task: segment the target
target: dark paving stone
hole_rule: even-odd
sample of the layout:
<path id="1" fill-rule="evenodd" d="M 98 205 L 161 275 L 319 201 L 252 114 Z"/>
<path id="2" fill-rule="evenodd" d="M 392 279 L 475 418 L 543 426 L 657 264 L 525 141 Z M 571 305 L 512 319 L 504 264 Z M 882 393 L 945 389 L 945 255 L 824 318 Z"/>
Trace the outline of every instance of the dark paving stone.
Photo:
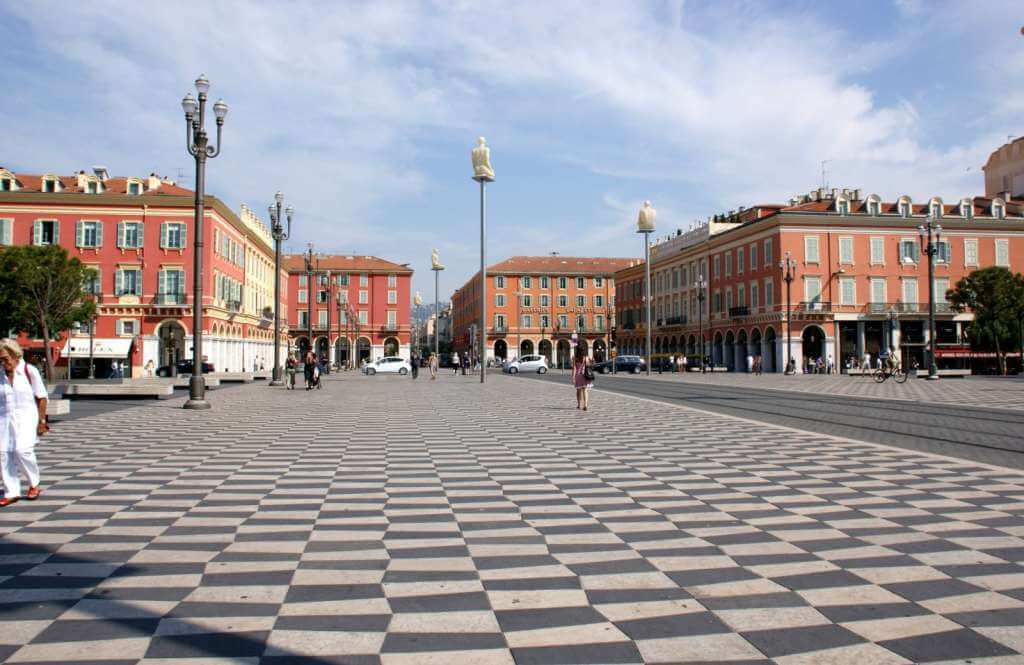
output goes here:
<path id="1" fill-rule="evenodd" d="M 1024 608 L 1010 608 L 1006 609 L 956 613 L 946 615 L 949 619 L 968 627 L 982 626 L 987 627 L 995 626 L 1024 627 Z"/>
<path id="2" fill-rule="evenodd" d="M 463 593 L 417 596 L 396 597 L 388 599 L 392 612 L 398 613 L 409 612 L 445 612 L 483 610 L 490 610 L 489 600 L 486 594 L 482 592 L 468 592 Z"/>
<path id="3" fill-rule="evenodd" d="M 981 592 L 986 591 L 978 586 L 954 579 L 933 580 L 906 582 L 881 585 L 888 590 L 912 601 L 922 601 Z"/>
<path id="4" fill-rule="evenodd" d="M 865 640 L 847 629 L 837 625 L 801 627 L 772 630 L 752 631 L 741 635 L 767 656 L 774 658 L 783 656 L 851 645 L 865 642 Z"/>
<path id="5" fill-rule="evenodd" d="M 793 575 L 772 578 L 773 581 L 794 591 L 853 586 L 862 586 L 866 583 L 864 579 L 844 570 L 836 570 L 816 573 Z"/>
<path id="6" fill-rule="evenodd" d="M 701 604 L 710 610 L 751 609 L 804 607 L 809 605 L 800 595 L 795 593 L 775 593 L 701 599 Z"/>
<path id="7" fill-rule="evenodd" d="M 260 665 L 381 665 L 381 660 L 377 655 L 318 656 L 314 658 L 304 655 L 280 655 L 278 656 L 263 656 L 259 661 Z"/>
<path id="8" fill-rule="evenodd" d="M 727 626 L 711 612 L 693 612 L 682 614 L 617 622 L 616 626 L 632 639 L 637 640 L 666 638 L 693 635 L 701 635 L 732 632 Z"/>
<path id="9" fill-rule="evenodd" d="M 56 600 L 29 602 L 20 602 L 12 603 L 0 602 L 0 621 L 43 620 L 56 618 L 75 605 L 79 600 L 67 599 L 65 600 Z"/>
<path id="10" fill-rule="evenodd" d="M 906 602 L 902 603 L 888 603 L 868 605 L 849 605 L 816 607 L 818 611 L 835 623 L 842 623 L 868 620 L 931 615 L 931 611 L 913 602 Z"/>
<path id="11" fill-rule="evenodd" d="M 580 645 L 570 645 L 550 647 L 516 648 L 511 650 L 516 665 L 589 665 L 595 663 L 611 665 L 639 664 L 643 662 L 636 645 L 631 642 L 611 643 Z"/>
<path id="12" fill-rule="evenodd" d="M 610 575 L 621 574 L 654 572 L 658 570 L 644 558 L 632 558 L 608 561 L 580 564 L 572 564 L 565 566 L 578 576 L 593 575 Z"/>
<path id="13" fill-rule="evenodd" d="M 277 603 L 257 603 L 241 602 L 237 603 L 223 602 L 190 602 L 186 601 L 178 604 L 174 609 L 167 613 L 166 618 L 183 618 L 241 617 L 276 616 L 280 608 Z"/>
<path id="14" fill-rule="evenodd" d="M 915 663 L 922 663 L 932 661 L 944 661 L 958 659 L 973 659 L 1016 654 L 1012 650 L 967 628 L 941 633 L 934 633 L 915 637 L 879 642 L 879 645 Z"/>
<path id="15" fill-rule="evenodd" d="M 92 590 L 85 597 L 89 599 L 94 599 L 128 601 L 181 601 L 195 590 L 191 587 L 107 587 Z"/>
<path id="16" fill-rule="evenodd" d="M 488 633 L 442 633 L 438 634 L 428 633 L 388 633 L 380 652 L 385 653 L 398 653 L 458 650 L 490 649 L 503 648 L 507 646 L 503 635 L 499 633 L 492 634 Z"/>
<path id="17" fill-rule="evenodd" d="M 205 633 L 174 636 L 157 636 L 152 639 L 145 655 L 146 658 L 225 658 L 258 657 L 262 655 L 269 631 L 221 633 Z"/>
<path id="18" fill-rule="evenodd" d="M 486 591 L 521 590 L 547 590 L 578 589 L 582 587 L 578 577 L 572 576 L 568 577 L 528 578 L 500 580 L 487 580 L 482 583 Z"/>
<path id="19" fill-rule="evenodd" d="M 689 587 L 720 583 L 740 581 L 754 579 L 758 579 L 758 576 L 743 568 L 738 567 L 670 572 L 665 574 L 681 587 Z"/>
<path id="20" fill-rule="evenodd" d="M 68 642 L 145 637 L 152 635 L 155 631 L 161 619 L 126 619 L 122 618 L 115 621 L 78 620 L 57 620 L 51 624 L 30 642 L 34 644 L 62 642 Z"/>
<path id="21" fill-rule="evenodd" d="M 503 632 L 530 630 L 552 627 L 575 626 L 598 623 L 607 623 L 605 617 L 591 607 L 582 606 L 578 607 L 495 611 L 496 617 Z"/>
<path id="22" fill-rule="evenodd" d="M 285 599 L 285 603 L 313 602 L 375 598 L 385 598 L 383 587 L 379 584 L 359 584 L 357 585 L 292 585 L 289 589 Z"/>
<path id="23" fill-rule="evenodd" d="M 588 590 L 586 593 L 589 603 L 593 605 L 623 603 L 632 603 L 653 601 L 676 600 L 684 601 L 693 599 L 691 595 L 683 589 L 670 589 L 632 589 Z"/>

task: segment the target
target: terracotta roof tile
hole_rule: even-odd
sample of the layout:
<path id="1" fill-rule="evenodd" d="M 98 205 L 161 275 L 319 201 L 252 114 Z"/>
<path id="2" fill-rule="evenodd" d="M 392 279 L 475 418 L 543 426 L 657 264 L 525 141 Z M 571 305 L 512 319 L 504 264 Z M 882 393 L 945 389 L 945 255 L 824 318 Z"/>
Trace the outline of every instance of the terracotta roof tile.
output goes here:
<path id="1" fill-rule="evenodd" d="M 194 191 L 163 180 L 158 188 L 147 188 L 147 178 L 139 178 L 143 186 L 143 193 L 147 195 L 180 196 L 189 196 L 194 195 Z M 42 192 L 42 184 L 44 176 L 51 174 L 35 174 L 15 173 L 14 175 L 20 187 L 19 191 L 28 192 Z M 128 177 L 121 176 L 109 178 L 103 182 L 105 193 L 118 194 L 127 194 Z M 56 176 L 62 186 L 61 193 L 80 193 L 86 191 L 79 188 L 77 174 L 68 176 Z"/>
<path id="2" fill-rule="evenodd" d="M 357 255 L 320 255 L 319 260 L 319 269 L 343 272 L 382 272 L 406 274 L 412 274 L 413 270 L 406 265 L 398 264 L 375 256 Z M 304 254 L 293 255 L 282 255 L 282 267 L 288 272 L 305 272 Z"/>
<path id="3" fill-rule="evenodd" d="M 642 259 L 626 258 L 586 257 L 577 257 L 554 255 L 544 256 L 515 256 L 494 264 L 488 267 L 488 273 L 567 275 L 611 274 L 621 269 L 637 263 Z"/>

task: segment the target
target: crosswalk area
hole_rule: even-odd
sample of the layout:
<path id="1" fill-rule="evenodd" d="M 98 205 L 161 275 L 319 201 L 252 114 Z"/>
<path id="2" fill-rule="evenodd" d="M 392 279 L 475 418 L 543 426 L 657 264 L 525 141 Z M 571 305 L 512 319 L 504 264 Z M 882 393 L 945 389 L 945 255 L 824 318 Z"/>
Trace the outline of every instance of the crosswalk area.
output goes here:
<path id="1" fill-rule="evenodd" d="M 1024 663 L 1024 475 L 1013 470 L 787 429 L 596 391 L 589 412 L 577 412 L 571 386 L 502 376 L 419 379 L 331 375 L 324 390 L 287 392 L 258 385 L 209 393 L 211 412 L 184 412 L 177 399 L 63 423 L 39 444 L 45 495 L 0 511 L 0 661 L 12 663 L 330 663 L 362 664 L 779 663 L 963 663 L 1004 665 Z"/>

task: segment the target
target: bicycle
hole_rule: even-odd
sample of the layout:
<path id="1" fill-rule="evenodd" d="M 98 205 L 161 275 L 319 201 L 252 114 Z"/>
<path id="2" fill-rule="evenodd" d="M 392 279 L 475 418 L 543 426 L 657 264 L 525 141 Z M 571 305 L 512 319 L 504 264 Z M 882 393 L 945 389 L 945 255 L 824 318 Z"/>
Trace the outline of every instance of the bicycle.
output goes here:
<path id="1" fill-rule="evenodd" d="M 908 375 L 902 367 L 897 366 L 894 368 L 884 367 L 876 370 L 873 374 L 873 378 L 876 383 L 883 383 L 890 377 L 900 384 L 904 383 L 907 379 Z"/>

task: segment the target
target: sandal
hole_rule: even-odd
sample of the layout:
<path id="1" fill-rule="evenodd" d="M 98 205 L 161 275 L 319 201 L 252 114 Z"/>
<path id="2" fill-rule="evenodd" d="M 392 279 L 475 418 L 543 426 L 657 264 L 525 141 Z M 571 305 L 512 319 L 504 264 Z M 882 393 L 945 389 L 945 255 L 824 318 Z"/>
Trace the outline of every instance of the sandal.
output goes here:
<path id="1" fill-rule="evenodd" d="M 6 497 L 0 499 L 0 508 L 6 507 L 18 501 L 19 497 L 10 498 Z"/>
<path id="2" fill-rule="evenodd" d="M 41 492 L 39 486 L 33 486 L 35 487 L 30 487 L 25 497 L 27 500 L 34 501 L 40 496 Z"/>

